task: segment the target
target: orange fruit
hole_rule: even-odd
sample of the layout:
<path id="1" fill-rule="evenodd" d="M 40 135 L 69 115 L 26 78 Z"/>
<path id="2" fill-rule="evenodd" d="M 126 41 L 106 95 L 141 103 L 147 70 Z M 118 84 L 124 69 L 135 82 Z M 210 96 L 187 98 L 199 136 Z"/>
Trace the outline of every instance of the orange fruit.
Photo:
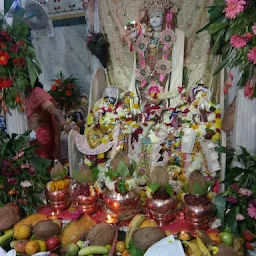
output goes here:
<path id="1" fill-rule="evenodd" d="M 130 255 L 127 249 L 126 249 L 122 252 L 121 256 L 130 256 Z"/>
<path id="2" fill-rule="evenodd" d="M 28 225 L 24 224 L 20 224 L 15 231 L 14 237 L 18 240 L 21 239 L 28 239 L 31 235 L 31 227 Z"/>
<path id="3" fill-rule="evenodd" d="M 40 251 L 40 246 L 38 242 L 36 241 L 30 241 L 26 243 L 25 250 L 26 254 L 27 254 L 31 255 L 36 253 Z"/>
<path id="4" fill-rule="evenodd" d="M 124 241 L 118 241 L 116 244 L 116 251 L 122 253 L 125 249 L 125 245 Z"/>
<path id="5" fill-rule="evenodd" d="M 140 226 L 140 228 L 149 227 L 158 227 L 157 223 L 153 220 L 147 219 L 145 219 Z"/>

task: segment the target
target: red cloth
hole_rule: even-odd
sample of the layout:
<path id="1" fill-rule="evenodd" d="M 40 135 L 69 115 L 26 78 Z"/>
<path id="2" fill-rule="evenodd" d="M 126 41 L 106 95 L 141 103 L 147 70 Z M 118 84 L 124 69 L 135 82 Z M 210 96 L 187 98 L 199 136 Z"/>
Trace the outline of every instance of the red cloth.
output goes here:
<path id="1" fill-rule="evenodd" d="M 47 112 L 47 110 L 44 110 L 42 106 L 46 101 L 52 101 L 55 105 L 55 102 L 51 95 L 39 87 L 35 87 L 32 91 L 30 95 L 26 100 L 26 110 L 29 120 L 35 118 L 40 124 L 40 119 L 43 114 L 44 118 L 42 124 L 34 129 L 36 133 L 36 140 L 31 143 L 33 145 L 39 144 L 39 147 L 34 152 L 41 157 L 51 159 L 55 158 L 60 159 L 60 126 L 56 119 Z M 45 116 L 50 116 L 46 119 Z"/>

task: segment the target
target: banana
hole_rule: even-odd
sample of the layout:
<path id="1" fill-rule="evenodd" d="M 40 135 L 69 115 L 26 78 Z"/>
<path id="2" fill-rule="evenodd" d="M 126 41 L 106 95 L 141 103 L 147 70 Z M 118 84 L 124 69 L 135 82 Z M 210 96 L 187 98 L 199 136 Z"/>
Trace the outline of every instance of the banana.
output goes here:
<path id="1" fill-rule="evenodd" d="M 108 253 L 108 249 L 104 246 L 86 246 L 85 248 L 81 249 L 78 253 L 79 256 L 93 255 L 96 254 L 106 254 Z"/>
<path id="2" fill-rule="evenodd" d="M 145 218 L 145 215 L 143 214 L 137 214 L 131 221 L 129 225 L 128 230 L 126 234 L 126 237 L 125 242 L 126 248 L 129 248 L 129 245 L 132 238 L 132 236 L 136 229 L 141 225 Z"/>
<path id="3" fill-rule="evenodd" d="M 0 239 L 0 246 L 3 245 L 4 245 L 4 243 L 8 240 L 13 237 L 14 230 L 12 229 L 8 229 L 10 230 L 7 230 L 3 233 L 5 234 L 1 236 Z"/>
<path id="4" fill-rule="evenodd" d="M 202 239 L 197 236 L 196 239 L 198 246 L 201 252 L 201 255 L 204 256 L 211 256 L 211 254 L 207 247 L 206 246 L 203 242 Z"/>
<path id="5" fill-rule="evenodd" d="M 194 239 L 190 241 L 183 241 L 184 244 L 189 247 L 192 252 L 193 253 L 189 256 L 201 256 L 200 248 L 199 247 L 197 243 L 196 239 Z"/>

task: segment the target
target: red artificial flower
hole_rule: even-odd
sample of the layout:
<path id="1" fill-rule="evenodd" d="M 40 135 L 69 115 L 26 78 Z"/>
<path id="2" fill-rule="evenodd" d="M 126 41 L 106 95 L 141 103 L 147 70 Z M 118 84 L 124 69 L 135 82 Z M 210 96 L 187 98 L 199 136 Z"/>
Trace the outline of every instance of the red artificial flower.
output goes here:
<path id="1" fill-rule="evenodd" d="M 0 88 L 10 88 L 13 83 L 12 79 L 7 78 L 5 79 L 0 79 Z"/>
<path id="2" fill-rule="evenodd" d="M 10 57 L 8 53 L 6 52 L 0 51 L 0 65 L 7 65 L 8 61 Z"/>
<path id="3" fill-rule="evenodd" d="M 254 36 L 255 35 L 249 32 L 247 32 L 246 34 L 245 32 L 245 37 L 247 40 L 251 40 L 252 36 L 253 38 Z"/>
<path id="4" fill-rule="evenodd" d="M 58 79 L 56 81 L 55 79 L 55 83 L 58 85 L 61 85 L 62 83 L 62 81 Z"/>
<path id="5" fill-rule="evenodd" d="M 255 85 L 250 81 L 248 81 L 245 86 L 244 89 L 244 96 L 249 98 L 253 97 L 254 93 L 254 87 Z"/>
<path id="6" fill-rule="evenodd" d="M 253 247 L 251 243 L 247 242 L 246 243 L 246 248 L 249 250 L 253 250 Z"/>
<path id="7" fill-rule="evenodd" d="M 11 37 L 9 33 L 5 31 L 1 31 L 0 34 L 1 38 L 2 36 L 3 41 L 9 41 L 10 42 L 11 41 Z"/>
<path id="8" fill-rule="evenodd" d="M 219 113 L 217 113 L 216 116 L 216 118 L 221 118 L 221 114 Z"/>
<path id="9" fill-rule="evenodd" d="M 71 97 L 72 95 L 72 91 L 71 90 L 67 90 L 65 94 L 67 95 L 65 96 Z"/>
<path id="10" fill-rule="evenodd" d="M 25 46 L 25 42 L 22 40 L 21 40 L 17 42 L 17 44 L 20 48 L 21 47 Z"/>
<path id="11" fill-rule="evenodd" d="M 13 61 L 13 62 L 16 66 L 21 67 L 25 66 L 25 59 L 22 57 L 18 58 L 15 58 Z"/>
<path id="12" fill-rule="evenodd" d="M 22 103 L 22 98 L 21 100 L 20 96 L 17 95 L 15 101 L 17 103 Z"/>
<path id="13" fill-rule="evenodd" d="M 13 53 L 17 53 L 19 50 L 19 46 L 16 44 L 14 44 L 11 46 L 11 50 Z"/>
<path id="14" fill-rule="evenodd" d="M 56 91 L 57 89 L 57 87 L 54 83 L 51 87 L 51 91 Z"/>
<path id="15" fill-rule="evenodd" d="M 6 44 L 4 43 L 0 43 L 0 49 L 6 49 Z"/>
<path id="16" fill-rule="evenodd" d="M 245 230 L 243 236 L 243 237 L 245 240 L 245 241 L 249 242 L 255 239 L 255 237 L 249 230 Z"/>
<path id="17" fill-rule="evenodd" d="M 73 84 L 70 83 L 67 85 L 68 89 L 73 89 L 74 88 Z"/>

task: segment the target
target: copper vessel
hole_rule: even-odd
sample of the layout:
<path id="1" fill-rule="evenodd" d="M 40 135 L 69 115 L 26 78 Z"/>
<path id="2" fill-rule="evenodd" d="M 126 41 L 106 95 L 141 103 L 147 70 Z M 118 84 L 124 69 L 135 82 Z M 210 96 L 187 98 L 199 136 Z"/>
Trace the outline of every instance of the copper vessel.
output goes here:
<path id="1" fill-rule="evenodd" d="M 146 206 L 149 210 L 149 213 L 152 218 L 161 226 L 167 223 L 168 222 L 172 222 L 175 218 L 175 214 L 174 212 L 177 205 L 177 199 L 174 197 L 170 197 L 166 199 L 151 198 L 147 198 L 146 201 Z"/>
<path id="2" fill-rule="evenodd" d="M 57 210 L 63 210 L 69 208 L 70 204 L 70 188 L 68 187 L 62 190 L 52 191 L 49 191 L 46 187 L 45 192 L 45 194 L 47 202 L 49 205 Z"/>
<path id="3" fill-rule="evenodd" d="M 190 225 L 197 229 L 205 229 L 209 228 L 210 223 L 212 220 L 215 210 L 214 204 L 209 200 L 209 201 L 203 204 L 200 203 L 200 198 L 204 197 L 205 199 L 205 195 L 194 195 L 194 197 L 198 200 L 198 204 L 190 204 L 186 199 L 186 195 L 182 204 L 182 209 L 184 213 L 185 219 Z"/>
<path id="4" fill-rule="evenodd" d="M 76 209 L 81 211 L 84 213 L 89 214 L 94 213 L 97 209 L 97 202 L 98 196 L 88 196 L 80 195 L 78 196 L 72 196 L 72 205 L 77 208 Z"/>
<path id="5" fill-rule="evenodd" d="M 135 214 L 141 211 L 140 199 L 139 195 L 134 191 L 129 191 L 128 193 L 122 194 L 115 191 L 106 190 L 104 194 L 103 195 L 103 200 L 105 204 L 105 206 L 115 214 L 117 215 L 120 220 L 127 220 L 132 218 L 134 214 Z"/>

